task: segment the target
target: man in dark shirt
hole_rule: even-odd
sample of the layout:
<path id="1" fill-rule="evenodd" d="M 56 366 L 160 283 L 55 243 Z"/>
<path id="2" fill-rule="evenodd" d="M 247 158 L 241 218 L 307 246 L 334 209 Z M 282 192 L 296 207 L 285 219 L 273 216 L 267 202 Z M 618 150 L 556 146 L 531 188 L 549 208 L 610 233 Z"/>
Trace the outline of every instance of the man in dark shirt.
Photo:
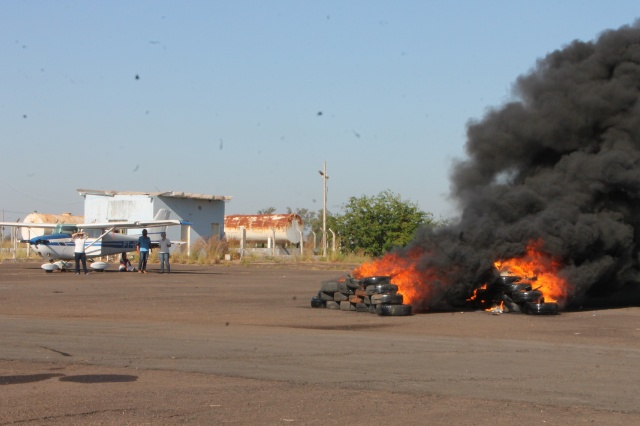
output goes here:
<path id="1" fill-rule="evenodd" d="M 139 253 L 139 262 L 138 273 L 147 273 L 146 268 L 148 258 L 150 250 L 151 241 L 147 234 L 147 230 L 143 229 L 141 238 L 140 236 L 137 243 L 137 250 Z"/>

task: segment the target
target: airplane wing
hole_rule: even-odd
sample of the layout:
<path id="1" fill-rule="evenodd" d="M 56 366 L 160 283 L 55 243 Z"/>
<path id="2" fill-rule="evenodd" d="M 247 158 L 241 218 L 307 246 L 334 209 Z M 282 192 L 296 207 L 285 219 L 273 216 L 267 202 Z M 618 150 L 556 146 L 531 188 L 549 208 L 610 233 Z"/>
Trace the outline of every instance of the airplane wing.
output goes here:
<path id="1" fill-rule="evenodd" d="M 55 228 L 55 227 L 60 224 L 44 223 L 34 223 L 14 222 L 0 222 L 0 226 L 9 226 L 20 227 L 41 228 Z"/>
<path id="2" fill-rule="evenodd" d="M 151 220 L 149 221 L 131 221 L 111 222 L 97 223 L 75 224 L 67 224 L 75 226 L 80 229 L 103 229 L 112 227 L 129 229 L 134 228 L 159 227 L 182 225 L 192 225 L 192 223 L 184 220 Z M 0 222 L 0 226 L 28 227 L 31 228 L 54 228 L 62 224 L 59 223 L 55 224 L 49 223 L 34 223 L 12 222 Z"/>
<path id="3" fill-rule="evenodd" d="M 153 227 L 158 227 L 182 225 L 192 225 L 192 223 L 184 220 L 151 220 L 149 221 L 129 221 L 113 222 L 95 223 L 77 224 L 76 226 L 81 229 L 104 229 L 113 227 L 123 229 L 129 229 Z"/>

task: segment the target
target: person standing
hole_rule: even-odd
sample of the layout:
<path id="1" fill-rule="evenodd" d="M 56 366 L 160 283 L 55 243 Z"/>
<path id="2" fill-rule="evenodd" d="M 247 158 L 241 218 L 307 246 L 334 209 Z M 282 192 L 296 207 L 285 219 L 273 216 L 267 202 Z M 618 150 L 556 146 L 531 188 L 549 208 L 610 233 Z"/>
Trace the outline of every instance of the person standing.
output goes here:
<path id="1" fill-rule="evenodd" d="M 150 238 L 147 236 L 147 230 L 143 228 L 142 232 L 142 236 L 138 238 L 137 246 L 137 250 L 139 253 L 139 262 L 138 273 L 147 273 L 146 269 L 147 263 L 148 258 L 150 250 L 151 242 Z"/>
<path id="2" fill-rule="evenodd" d="M 169 252 L 169 247 L 171 247 L 171 242 L 166 236 L 166 232 L 161 232 L 161 238 L 158 243 L 159 243 L 159 252 L 160 266 L 161 270 L 160 273 L 164 273 L 165 265 L 166 264 L 167 273 L 170 273 Z"/>
<path id="3" fill-rule="evenodd" d="M 80 262 L 82 262 L 83 270 L 85 275 L 88 274 L 86 263 L 85 243 L 88 238 L 88 234 L 81 231 L 72 234 L 72 239 L 74 240 L 75 248 L 74 247 L 75 269 L 76 275 L 80 275 Z"/>

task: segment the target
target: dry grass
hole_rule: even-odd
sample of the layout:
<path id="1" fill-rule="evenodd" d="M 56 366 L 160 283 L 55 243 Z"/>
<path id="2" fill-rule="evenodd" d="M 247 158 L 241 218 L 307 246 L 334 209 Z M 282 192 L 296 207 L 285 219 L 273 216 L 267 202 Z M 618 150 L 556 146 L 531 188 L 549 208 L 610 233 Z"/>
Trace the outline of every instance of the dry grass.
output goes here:
<path id="1" fill-rule="evenodd" d="M 235 241 L 229 241 L 214 239 L 199 239 L 192 246 L 188 253 L 185 244 L 175 248 L 171 256 L 171 262 L 178 264 L 188 264 L 211 265 L 236 262 L 247 265 L 254 263 L 335 263 L 358 264 L 372 260 L 371 258 L 363 253 L 344 253 L 328 251 L 326 258 L 313 253 L 311 249 L 305 249 L 303 255 L 280 256 L 269 256 L 247 253 L 242 256 L 238 253 L 239 243 Z M 43 260 L 40 256 L 32 253 L 28 256 L 25 244 L 19 244 L 15 258 L 22 260 Z M 14 255 L 10 241 L 6 241 L 0 246 L 4 249 L 0 251 L 0 260 L 14 260 Z M 148 261 L 152 263 L 159 263 L 157 250 L 153 250 Z M 133 261 L 134 267 L 137 260 L 136 253 L 132 253 Z M 118 262 L 119 256 L 115 256 L 112 261 Z"/>

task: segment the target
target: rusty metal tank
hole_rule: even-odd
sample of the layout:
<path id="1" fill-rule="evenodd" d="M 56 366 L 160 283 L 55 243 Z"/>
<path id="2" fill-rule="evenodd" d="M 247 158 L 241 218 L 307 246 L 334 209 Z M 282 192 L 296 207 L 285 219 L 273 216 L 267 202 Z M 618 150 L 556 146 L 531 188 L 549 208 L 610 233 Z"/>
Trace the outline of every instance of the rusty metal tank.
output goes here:
<path id="1" fill-rule="evenodd" d="M 265 242 L 275 237 L 275 243 L 288 243 L 297 244 L 301 238 L 300 232 L 303 228 L 302 218 L 295 214 L 273 214 L 269 215 L 233 215 L 225 216 L 224 225 L 225 236 L 229 239 L 234 239 L 241 240 L 243 227 L 245 230 L 247 241 L 256 242 Z"/>
<path id="2" fill-rule="evenodd" d="M 41 223 L 52 224 L 75 224 L 84 222 L 84 216 L 75 216 L 70 213 L 54 214 L 46 214 L 35 212 L 26 216 L 22 223 L 37 224 Z M 21 228 L 21 233 L 22 239 L 29 239 L 38 236 L 47 235 L 51 234 L 53 230 L 49 228 Z"/>

